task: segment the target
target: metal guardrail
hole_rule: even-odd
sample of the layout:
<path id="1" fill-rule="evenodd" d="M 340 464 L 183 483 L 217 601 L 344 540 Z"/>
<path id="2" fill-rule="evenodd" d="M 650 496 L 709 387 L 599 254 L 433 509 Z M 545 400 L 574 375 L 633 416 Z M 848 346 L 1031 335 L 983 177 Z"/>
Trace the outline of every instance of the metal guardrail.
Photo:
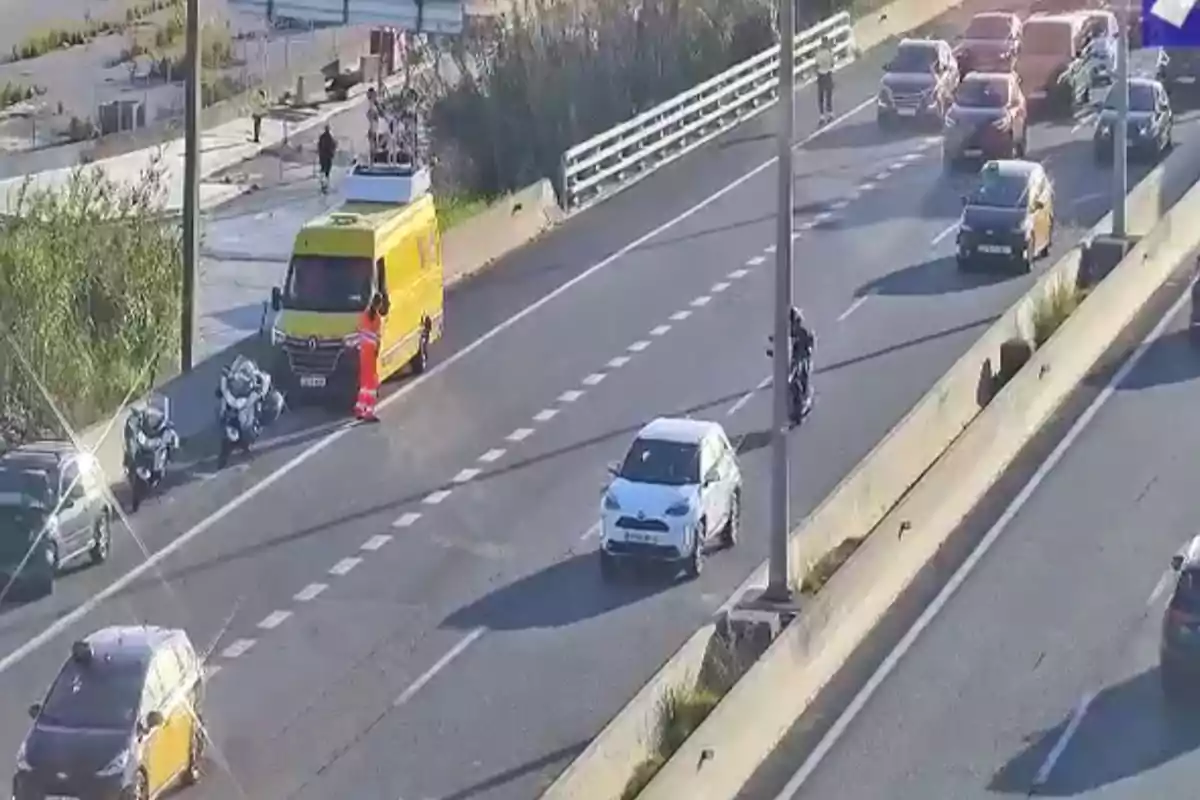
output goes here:
<path id="1" fill-rule="evenodd" d="M 653 171 L 682 156 L 770 106 L 776 99 L 779 80 L 779 44 L 773 46 L 676 96 L 567 150 L 562 159 L 562 203 L 567 211 L 577 211 L 630 186 Z M 850 15 L 844 11 L 796 35 L 794 45 L 796 77 L 806 76 L 814 67 L 813 54 L 823 36 L 831 37 L 835 59 L 841 64 L 853 57 L 853 41 Z"/>

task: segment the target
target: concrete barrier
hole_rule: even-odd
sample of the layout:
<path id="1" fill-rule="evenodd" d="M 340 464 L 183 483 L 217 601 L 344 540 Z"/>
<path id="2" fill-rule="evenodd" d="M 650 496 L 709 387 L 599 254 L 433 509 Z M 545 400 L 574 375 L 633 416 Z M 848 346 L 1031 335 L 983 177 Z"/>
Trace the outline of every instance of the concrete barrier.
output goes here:
<path id="1" fill-rule="evenodd" d="M 452 228 L 443 236 L 443 254 L 446 266 L 447 284 L 451 285 L 486 268 L 496 259 L 524 245 L 561 220 L 562 216 L 552 184 L 547 178 L 493 203 L 487 209 L 463 224 Z"/>
<path id="2" fill-rule="evenodd" d="M 1200 212 L 1199 186 L 1188 193 L 1093 292 L 988 405 L 896 506 L 882 519 L 873 534 L 736 685 L 641 794 L 638 800 L 733 800 L 790 729 L 923 570 L 935 560 L 950 536 L 1096 365 L 1119 336 L 1190 257 L 1200 242 L 1200 232 L 1192 222 Z"/>
<path id="3" fill-rule="evenodd" d="M 1081 257 L 1077 246 L 1048 269 L 1025 296 L 1005 312 L 880 442 L 794 530 L 789 541 L 794 584 L 815 561 L 848 539 L 865 537 L 877 528 L 887 515 L 977 417 L 984 406 L 980 379 L 995 372 L 1002 343 L 1015 336 L 1030 338 L 1034 308 L 1063 281 L 1075 283 Z M 541 796 L 543 800 L 582 798 L 609 800 L 618 797 L 639 763 L 651 754 L 654 743 L 644 720 L 655 715 L 661 695 L 638 694 L 597 736 L 569 768 Z M 1200 146 L 1180 147 L 1141 181 L 1127 197 L 1127 230 L 1134 235 L 1147 235 L 1163 218 L 1164 214 L 1200 177 Z M 662 668 L 661 674 L 700 674 L 704 649 L 687 645 Z M 806 606 L 804 620 L 791 624 L 800 630 L 818 630 L 823 613 L 821 602 Z M 765 563 L 739 590 L 738 594 L 765 583 Z M 1108 214 L 1085 237 L 1108 231 L 1112 221 Z M 613 763 L 610 756 L 618 752 L 632 755 L 624 764 Z M 811 653 L 819 652 L 815 641 L 810 643 Z"/>

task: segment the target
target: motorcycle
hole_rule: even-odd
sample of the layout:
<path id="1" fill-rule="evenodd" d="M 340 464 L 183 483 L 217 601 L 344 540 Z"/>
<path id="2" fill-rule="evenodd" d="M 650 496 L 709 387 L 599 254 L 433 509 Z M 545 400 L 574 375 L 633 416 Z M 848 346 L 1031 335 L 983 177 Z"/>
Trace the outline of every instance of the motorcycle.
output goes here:
<path id="1" fill-rule="evenodd" d="M 794 427 L 798 427 L 811 411 L 813 404 L 813 395 L 811 387 L 811 356 L 794 360 L 789 371 L 788 382 L 788 415 L 790 424 Z M 766 352 L 769 357 L 774 357 L 773 347 L 769 347 Z M 773 337 L 769 337 L 769 341 L 773 342 Z M 807 374 L 808 380 L 804 379 Z"/>
<path id="2" fill-rule="evenodd" d="M 166 398 L 154 396 L 145 405 L 134 407 L 126 419 L 124 431 L 124 466 L 131 493 L 131 508 L 135 513 L 145 497 L 160 486 L 177 445 L 177 437 L 170 422 L 169 402 Z"/>
<path id="3" fill-rule="evenodd" d="M 221 430 L 221 438 L 218 456 L 218 468 L 224 468 L 232 454 L 237 450 L 248 452 L 258 439 L 264 427 L 274 421 L 282 410 L 283 400 L 282 395 L 271 387 L 270 376 L 259 371 L 258 367 L 249 359 L 239 356 L 222 377 L 216 395 L 220 401 L 218 414 Z"/>

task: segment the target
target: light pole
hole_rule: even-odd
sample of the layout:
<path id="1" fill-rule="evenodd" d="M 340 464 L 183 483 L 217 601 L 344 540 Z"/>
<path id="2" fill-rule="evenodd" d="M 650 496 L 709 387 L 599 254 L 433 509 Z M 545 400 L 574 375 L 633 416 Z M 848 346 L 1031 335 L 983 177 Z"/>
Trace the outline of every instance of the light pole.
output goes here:
<path id="1" fill-rule="evenodd" d="M 1112 196 L 1112 237 L 1122 240 L 1126 235 L 1126 203 L 1128 175 L 1128 151 L 1127 146 L 1129 107 L 1129 82 L 1128 67 L 1129 53 L 1128 30 L 1129 26 L 1128 19 L 1123 19 L 1124 15 L 1118 15 L 1118 44 L 1115 82 L 1112 91 L 1117 92 L 1116 101 L 1117 116 L 1113 138 L 1114 151 Z"/>
<path id="2" fill-rule="evenodd" d="M 789 427 L 789 387 L 790 347 L 789 312 L 792 294 L 793 230 L 793 177 L 792 144 L 794 125 L 794 0 L 779 0 L 780 55 L 779 64 L 778 194 L 773 364 L 773 431 L 771 460 L 770 535 L 768 583 L 761 600 L 771 603 L 784 604 L 791 600 L 788 541 L 789 535 L 789 467 L 787 434 Z"/>
<path id="3" fill-rule="evenodd" d="M 201 77 L 201 69 L 198 0 L 187 0 L 186 8 L 185 138 L 184 188 L 182 214 L 183 270 L 181 300 L 181 372 L 191 371 L 194 362 L 193 341 L 195 325 L 195 289 L 199 250 L 199 165 L 200 153 L 199 128 Z"/>

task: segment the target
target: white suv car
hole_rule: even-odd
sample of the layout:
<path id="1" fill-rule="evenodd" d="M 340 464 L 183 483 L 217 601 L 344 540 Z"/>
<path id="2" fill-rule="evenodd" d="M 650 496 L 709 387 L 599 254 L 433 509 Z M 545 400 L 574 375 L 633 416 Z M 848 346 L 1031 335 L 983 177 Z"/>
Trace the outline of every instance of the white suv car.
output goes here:
<path id="1" fill-rule="evenodd" d="M 629 559 L 664 562 L 683 567 L 690 579 L 700 574 L 707 543 L 716 538 L 727 548 L 735 545 L 739 530 L 742 480 L 735 450 L 721 425 L 710 421 L 658 418 L 641 429 L 622 462 L 608 467 L 614 478 L 605 491 L 601 506 L 600 561 L 603 579 L 612 579 L 618 560 Z"/>

